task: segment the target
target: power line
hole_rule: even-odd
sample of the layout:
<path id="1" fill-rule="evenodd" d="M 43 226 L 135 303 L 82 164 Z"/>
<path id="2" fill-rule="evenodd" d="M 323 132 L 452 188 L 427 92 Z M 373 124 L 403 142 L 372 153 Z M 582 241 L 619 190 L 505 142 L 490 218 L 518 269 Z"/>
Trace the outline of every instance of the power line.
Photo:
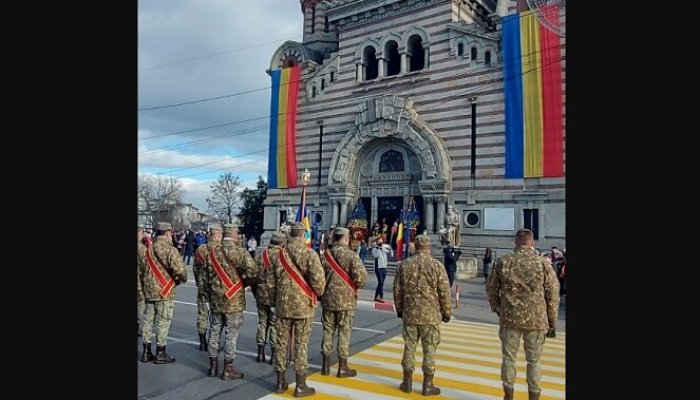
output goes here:
<path id="1" fill-rule="evenodd" d="M 221 127 L 247 122 L 259 120 L 268 118 L 271 116 L 265 116 L 254 118 L 229 122 L 217 125 L 208 126 L 206 127 L 187 130 L 155 135 L 149 136 L 145 138 L 141 138 L 138 140 L 142 141 L 162 137 L 187 133 L 216 128 Z"/>
<path id="2" fill-rule="evenodd" d="M 280 39 L 273 41 L 252 45 L 234 49 L 228 50 L 207 55 L 199 57 L 192 58 L 181 60 L 159 65 L 154 66 L 138 70 L 140 72 L 144 72 L 156 69 L 179 64 L 213 57 L 221 55 L 233 53 L 239 51 L 250 49 L 280 42 L 292 40 L 301 38 L 299 35 L 294 37 L 285 39 Z"/>

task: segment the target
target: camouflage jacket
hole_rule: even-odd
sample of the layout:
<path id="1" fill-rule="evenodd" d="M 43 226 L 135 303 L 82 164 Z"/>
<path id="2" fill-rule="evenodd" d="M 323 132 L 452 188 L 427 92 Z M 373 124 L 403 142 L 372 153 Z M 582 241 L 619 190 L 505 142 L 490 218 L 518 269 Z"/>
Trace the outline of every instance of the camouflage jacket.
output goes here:
<path id="1" fill-rule="evenodd" d="M 551 261 L 545 257 L 539 256 L 530 248 L 523 246 L 516 246 L 512 253 L 500 257 L 494 264 L 487 286 L 489 301 L 492 311 L 498 313 L 501 325 L 521 329 L 547 330 L 554 327 L 558 316 L 559 298 L 559 284 L 551 265 Z"/>
<path id="2" fill-rule="evenodd" d="M 443 317 L 451 317 L 452 304 L 451 299 L 451 291 L 446 271 L 442 263 L 428 254 L 420 252 L 403 261 L 397 269 L 393 284 L 393 294 L 397 313 L 402 313 L 402 319 L 405 324 L 424 325 L 439 324 Z"/>
<path id="3" fill-rule="evenodd" d="M 269 294 L 275 301 L 278 318 L 293 318 L 297 319 L 313 317 L 316 307 L 308 297 L 304 295 L 303 291 L 284 269 L 281 262 L 276 262 L 274 266 L 274 280 L 268 283 Z M 292 268 L 299 272 L 317 296 L 323 296 L 325 285 L 325 277 L 318 254 L 293 238 L 285 248 L 281 249 L 290 263 Z"/>
<path id="4" fill-rule="evenodd" d="M 207 243 L 200 245 L 195 252 L 195 257 L 193 263 L 193 271 L 196 284 L 200 293 L 204 293 L 206 301 L 209 301 L 209 293 L 208 288 L 202 285 L 202 272 L 205 268 L 208 262 L 209 251 L 215 247 L 221 245 L 222 241 L 214 241 L 212 240 Z"/>
<path id="5" fill-rule="evenodd" d="M 137 241 L 137 301 L 139 302 L 144 301 L 145 297 L 144 296 L 142 288 L 140 274 L 140 266 L 142 263 L 146 263 L 145 258 L 145 252 L 147 249 L 145 245 L 141 241 Z"/>
<path id="6" fill-rule="evenodd" d="M 175 300 L 176 289 L 174 287 L 165 298 L 160 296 L 161 286 L 151 270 L 146 260 L 145 252 L 150 252 L 156 264 L 166 280 L 175 279 L 176 284 L 187 282 L 187 271 L 184 263 L 177 249 L 172 246 L 172 241 L 164 236 L 158 236 L 153 244 L 147 250 L 143 252 L 142 261 L 138 265 L 142 291 L 146 301 Z"/>
<path id="7" fill-rule="evenodd" d="M 271 244 L 267 249 L 258 253 L 255 260 L 260 270 L 256 284 L 256 290 L 255 295 L 257 304 L 260 305 L 275 306 L 275 298 L 271 296 L 269 286 L 275 286 L 274 267 L 278 262 L 280 246 Z M 263 265 L 263 253 L 267 252 L 272 265 L 267 268 Z"/>
<path id="8" fill-rule="evenodd" d="M 214 255 L 226 274 L 234 285 L 243 279 L 248 278 L 257 278 L 258 274 L 258 267 L 250 254 L 233 241 L 229 240 L 224 240 L 221 244 L 212 250 Z M 208 257 L 202 275 L 202 285 L 209 293 L 209 301 L 213 312 L 218 313 L 222 313 L 243 312 L 246 308 L 245 297 L 245 288 L 243 287 L 230 299 L 226 297 L 225 293 L 227 289 L 217 273 L 211 261 Z"/>
<path id="9" fill-rule="evenodd" d="M 356 309 L 358 296 L 354 291 L 331 267 L 322 255 L 321 260 L 324 269 L 326 282 L 325 289 L 322 299 L 322 305 L 324 310 L 336 311 L 351 310 Z M 347 274 L 352 282 L 360 289 L 366 285 L 367 272 L 356 252 L 349 249 L 348 246 L 337 244 L 329 251 L 337 263 Z"/>

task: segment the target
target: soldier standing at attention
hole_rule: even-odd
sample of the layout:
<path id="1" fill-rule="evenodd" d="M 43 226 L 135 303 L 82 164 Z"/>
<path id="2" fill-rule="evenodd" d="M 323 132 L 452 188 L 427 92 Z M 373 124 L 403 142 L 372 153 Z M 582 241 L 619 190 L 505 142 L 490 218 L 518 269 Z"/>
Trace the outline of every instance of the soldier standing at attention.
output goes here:
<path id="1" fill-rule="evenodd" d="M 539 400 L 541 391 L 539 384 L 541 377 L 540 362 L 545 336 L 554 338 L 559 302 L 559 284 L 548 258 L 537 255 L 533 249 L 533 233 L 528 229 L 519 229 L 516 234 L 514 251 L 501 257 L 495 263 L 487 285 L 487 291 L 491 308 L 499 317 L 499 336 L 501 340 L 503 357 L 501 371 L 505 396 L 503 400 L 512 400 L 516 375 L 516 359 L 521 336 L 523 337 L 527 366 L 526 370 L 529 396 L 529 400 Z"/>
<path id="2" fill-rule="evenodd" d="M 275 326 L 277 319 L 275 312 L 275 299 L 270 296 L 267 286 L 269 280 L 274 286 L 274 270 L 273 265 L 278 262 L 279 254 L 279 249 L 285 245 L 286 241 L 286 235 L 278 232 L 273 232 L 267 249 L 263 250 L 255 259 L 260 271 L 255 287 L 254 294 L 256 300 L 258 313 L 258 325 L 256 338 L 258 346 L 257 362 L 265 362 L 265 346 L 269 330 L 269 341 L 271 345 L 271 353 L 270 364 L 272 364 L 275 356 L 275 346 L 277 335 Z"/>
<path id="3" fill-rule="evenodd" d="M 257 279 L 258 273 L 258 268 L 250 254 L 243 248 L 238 245 L 238 229 L 235 224 L 223 224 L 223 240 L 221 245 L 213 247 L 209 252 L 206 264 L 202 276 L 202 285 L 208 292 L 211 309 L 210 320 L 210 335 L 208 349 L 210 364 L 208 375 L 212 377 L 218 376 L 218 364 L 219 348 L 221 333 L 225 328 L 224 357 L 224 368 L 221 379 L 226 380 L 242 379 L 245 375 L 233 368 L 233 362 L 236 356 L 236 347 L 238 335 L 244 319 L 243 312 L 246 308 L 244 286 L 248 286 L 253 281 Z"/>
<path id="4" fill-rule="evenodd" d="M 433 384 L 433 378 L 435 371 L 435 355 L 437 347 L 440 342 L 440 321 L 447 323 L 451 318 L 451 292 L 445 268 L 441 262 L 430 256 L 430 238 L 426 235 L 418 235 L 415 240 L 415 254 L 402 262 L 397 270 L 393 285 L 393 292 L 397 316 L 403 320 L 403 330 L 402 334 L 405 344 L 401 364 L 403 368 L 403 380 L 399 387 L 403 392 L 412 393 L 412 377 L 415 361 L 415 352 L 417 343 L 420 338 L 423 351 L 423 359 L 422 368 L 424 376 L 422 390 L 424 396 L 440 394 L 440 389 Z"/>
<path id="5" fill-rule="evenodd" d="M 199 345 L 199 351 L 208 351 L 208 344 L 206 336 L 209 322 L 209 309 L 207 303 L 209 300 L 208 288 L 202 285 L 202 271 L 206 265 L 209 253 L 213 248 L 221 245 L 222 235 L 222 227 L 218 224 L 212 224 L 210 227 L 210 238 L 208 242 L 198 247 L 195 253 L 195 259 L 193 265 L 193 271 L 197 288 L 197 306 L 198 310 L 197 317 L 197 327 L 200 344 Z"/>
<path id="6" fill-rule="evenodd" d="M 147 248 L 139 265 L 139 274 L 141 281 L 141 285 L 145 300 L 145 314 L 142 333 L 143 351 L 142 362 L 152 361 L 157 364 L 174 363 L 176 359 L 169 356 L 166 352 L 167 337 L 174 313 L 175 286 L 187 281 L 187 271 L 178 250 L 172 245 L 172 224 L 160 222 L 157 227 L 157 236 L 155 242 Z M 156 336 L 156 353 L 155 358 L 151 350 L 152 330 L 154 323 L 157 329 Z"/>
<path id="7" fill-rule="evenodd" d="M 277 384 L 274 393 L 284 393 L 288 386 L 285 376 L 287 365 L 287 351 L 290 335 L 290 329 L 295 329 L 295 361 L 296 385 L 294 393 L 294 397 L 302 397 L 314 395 L 316 389 L 306 386 L 306 375 L 308 367 L 307 347 L 318 296 L 323 296 L 325 285 L 325 277 L 318 254 L 304 245 L 305 228 L 301 223 L 295 223 L 291 229 L 291 236 L 287 246 L 279 250 L 279 264 L 274 264 L 274 281 L 270 287 L 270 294 L 275 300 L 277 316 L 277 345 L 275 363 L 275 369 L 277 373 Z"/>
<path id="8" fill-rule="evenodd" d="M 330 375 L 330 364 L 329 359 L 332 352 L 334 332 L 338 329 L 338 348 L 339 365 L 337 374 L 338 378 L 353 377 L 357 375 L 356 370 L 348 368 L 347 361 L 349 354 L 350 337 L 358 298 L 358 290 L 365 286 L 367 273 L 358 255 L 348 247 L 350 231 L 346 228 L 336 228 L 332 249 L 323 253 L 322 262 L 325 273 L 326 287 L 322 299 L 322 323 L 323 327 L 322 350 L 323 363 L 321 375 Z"/>
<path id="9" fill-rule="evenodd" d="M 147 249 L 143 242 L 144 233 L 142 227 L 137 226 L 137 337 L 141 336 L 140 323 L 141 318 L 145 307 L 145 298 L 142 289 L 140 276 L 139 271 L 140 270 L 139 265 L 140 263 L 145 262 L 145 253 Z"/>

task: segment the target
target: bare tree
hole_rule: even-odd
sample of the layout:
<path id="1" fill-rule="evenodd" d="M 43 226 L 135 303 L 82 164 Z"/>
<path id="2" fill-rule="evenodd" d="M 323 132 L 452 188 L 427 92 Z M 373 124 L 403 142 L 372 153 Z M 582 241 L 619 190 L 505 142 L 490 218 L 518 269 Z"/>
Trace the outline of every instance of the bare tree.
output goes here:
<path id="1" fill-rule="evenodd" d="M 140 216 L 144 216 L 152 226 L 156 222 L 158 213 L 181 201 L 182 192 L 182 184 L 179 179 L 172 177 L 166 177 L 158 175 L 138 175 L 138 186 L 137 190 L 138 212 Z"/>
<path id="2" fill-rule="evenodd" d="M 238 176 L 234 176 L 231 172 L 227 172 L 219 176 L 218 180 L 210 185 L 212 196 L 206 199 L 208 206 L 208 212 L 218 218 L 223 222 L 233 223 L 234 210 L 239 202 L 240 196 L 238 192 L 241 186 L 240 180 Z"/>

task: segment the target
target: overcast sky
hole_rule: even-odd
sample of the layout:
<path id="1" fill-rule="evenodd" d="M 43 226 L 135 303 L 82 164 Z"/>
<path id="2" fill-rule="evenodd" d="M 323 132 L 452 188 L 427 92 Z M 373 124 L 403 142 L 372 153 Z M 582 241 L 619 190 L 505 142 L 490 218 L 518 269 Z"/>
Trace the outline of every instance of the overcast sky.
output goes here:
<path id="1" fill-rule="evenodd" d="M 207 208 L 205 199 L 209 194 L 209 184 L 227 170 L 239 176 L 245 185 L 253 187 L 260 174 L 267 180 L 267 156 L 270 102 L 270 77 L 266 74 L 273 52 L 286 40 L 301 41 L 303 17 L 299 0 L 138 0 L 138 110 L 138 174 L 160 174 L 180 178 L 185 190 L 183 199 L 205 212 Z M 229 96 L 222 99 L 153 110 L 141 110 L 220 96 Z"/>

